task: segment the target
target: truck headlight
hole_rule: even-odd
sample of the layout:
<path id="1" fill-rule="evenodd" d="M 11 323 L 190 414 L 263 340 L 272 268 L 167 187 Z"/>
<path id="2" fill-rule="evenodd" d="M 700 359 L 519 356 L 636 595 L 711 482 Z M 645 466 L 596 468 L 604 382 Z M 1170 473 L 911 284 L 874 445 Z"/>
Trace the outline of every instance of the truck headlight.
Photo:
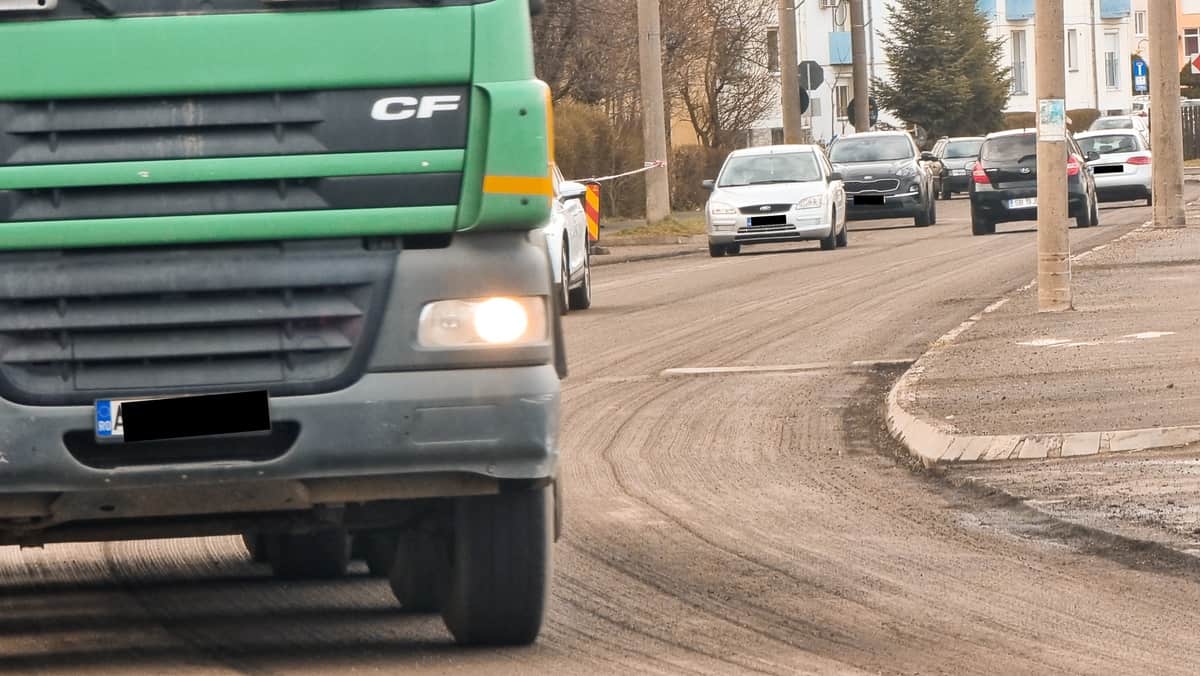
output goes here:
<path id="1" fill-rule="evenodd" d="M 792 209 L 801 210 L 824 207 L 824 195 L 818 194 L 802 199 L 793 205 Z"/>
<path id="2" fill-rule="evenodd" d="M 718 202 L 710 202 L 708 206 L 708 211 L 711 216 L 736 216 L 738 213 L 737 209 L 732 206 Z"/>
<path id="3" fill-rule="evenodd" d="M 540 297 L 492 297 L 485 298 L 437 301 L 424 305 L 419 318 L 418 343 L 422 348 L 443 349 L 489 347 L 519 347 L 540 344 L 548 340 L 546 301 Z"/>

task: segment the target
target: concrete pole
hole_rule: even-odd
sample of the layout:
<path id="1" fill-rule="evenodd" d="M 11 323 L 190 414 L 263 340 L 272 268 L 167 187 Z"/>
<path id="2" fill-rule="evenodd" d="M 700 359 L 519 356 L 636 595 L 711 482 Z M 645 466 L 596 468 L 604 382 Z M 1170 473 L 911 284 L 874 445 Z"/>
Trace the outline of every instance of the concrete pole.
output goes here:
<path id="1" fill-rule="evenodd" d="M 853 98 L 855 103 L 854 117 L 852 121 L 856 131 L 861 132 L 870 131 L 869 105 L 869 91 L 867 69 L 867 44 L 865 32 L 865 18 L 862 4 L 864 0 L 849 0 L 850 10 L 852 54 Z"/>
<path id="2" fill-rule="evenodd" d="M 1037 149 L 1038 303 L 1040 312 L 1072 310 L 1067 173 L 1067 152 L 1065 116 L 1064 12 L 1062 0 L 1037 0 L 1035 10 L 1036 19 L 1035 34 L 1036 90 L 1039 111 Z"/>
<path id="3" fill-rule="evenodd" d="M 778 0 L 779 45 L 781 78 L 780 82 L 784 133 L 784 141 L 788 144 L 801 143 L 803 125 L 799 90 L 797 25 L 794 0 Z"/>
<path id="4" fill-rule="evenodd" d="M 661 60 L 661 41 L 659 7 L 658 0 L 638 0 L 637 9 L 639 33 L 639 54 L 641 82 L 644 149 L 644 156 L 647 162 L 662 162 L 663 165 L 645 172 L 646 182 L 646 218 L 648 223 L 656 223 L 670 216 L 670 201 L 668 177 L 665 108 Z"/>
<path id="5" fill-rule="evenodd" d="M 1187 225 L 1183 194 L 1183 147 L 1178 58 L 1178 22 L 1175 2 L 1151 1 L 1148 8 L 1151 93 L 1150 119 L 1151 123 L 1153 168 L 1153 223 L 1155 227 L 1182 227 Z"/>

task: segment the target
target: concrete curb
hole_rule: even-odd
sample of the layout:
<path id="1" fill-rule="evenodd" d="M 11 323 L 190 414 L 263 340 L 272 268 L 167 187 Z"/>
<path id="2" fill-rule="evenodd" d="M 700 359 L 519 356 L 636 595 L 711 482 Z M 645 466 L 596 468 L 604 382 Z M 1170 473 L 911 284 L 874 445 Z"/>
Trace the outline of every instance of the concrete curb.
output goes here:
<path id="1" fill-rule="evenodd" d="M 591 260 L 592 266 L 603 266 L 644 261 L 668 259 L 694 255 L 705 252 L 701 249 L 681 248 L 675 250 L 650 253 L 622 253 L 598 255 L 594 255 Z"/>
<path id="2" fill-rule="evenodd" d="M 1058 458 L 1181 447 L 1200 442 L 1200 425 L 1089 432 L 1004 435 L 972 435 L 955 433 L 947 424 L 918 417 L 908 410 L 916 402 L 915 387 L 923 374 L 929 358 L 944 351 L 960 336 L 985 316 L 999 309 L 1014 297 L 1034 287 L 1036 280 L 995 302 L 937 340 L 899 379 L 888 394 L 886 416 L 889 433 L 927 467 L 957 463 Z M 1128 238 L 1151 224 L 1147 224 L 1110 242 L 1073 256 L 1074 261 L 1085 258 L 1094 251 Z"/>

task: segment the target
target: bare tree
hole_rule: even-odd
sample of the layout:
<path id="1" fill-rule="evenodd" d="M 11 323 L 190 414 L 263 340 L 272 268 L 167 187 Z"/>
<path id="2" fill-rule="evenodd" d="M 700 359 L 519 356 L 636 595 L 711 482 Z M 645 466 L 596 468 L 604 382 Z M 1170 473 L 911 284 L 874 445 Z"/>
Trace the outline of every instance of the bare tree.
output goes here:
<path id="1" fill-rule="evenodd" d="M 766 67 L 767 59 L 766 29 L 776 21 L 775 3 L 770 0 L 664 0 L 664 36 L 674 48 L 665 65 L 670 72 L 668 82 L 703 146 L 711 148 L 726 148 L 732 145 L 736 134 L 749 129 L 776 105 L 776 80 Z"/>

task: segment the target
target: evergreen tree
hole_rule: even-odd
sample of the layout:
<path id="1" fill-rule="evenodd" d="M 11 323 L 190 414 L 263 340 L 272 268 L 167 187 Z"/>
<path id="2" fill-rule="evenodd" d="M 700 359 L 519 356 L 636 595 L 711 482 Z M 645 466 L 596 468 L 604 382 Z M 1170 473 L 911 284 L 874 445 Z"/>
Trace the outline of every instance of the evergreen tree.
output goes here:
<path id="1" fill-rule="evenodd" d="M 1001 66 L 1003 41 L 989 37 L 989 20 L 977 10 L 976 0 L 899 0 L 890 8 L 891 36 L 884 49 L 891 69 L 891 81 L 874 80 L 873 88 L 880 107 L 891 111 L 904 121 L 923 127 L 931 137 L 981 135 L 1003 127 L 1003 110 L 1010 95 L 1011 79 L 1009 69 Z"/>

